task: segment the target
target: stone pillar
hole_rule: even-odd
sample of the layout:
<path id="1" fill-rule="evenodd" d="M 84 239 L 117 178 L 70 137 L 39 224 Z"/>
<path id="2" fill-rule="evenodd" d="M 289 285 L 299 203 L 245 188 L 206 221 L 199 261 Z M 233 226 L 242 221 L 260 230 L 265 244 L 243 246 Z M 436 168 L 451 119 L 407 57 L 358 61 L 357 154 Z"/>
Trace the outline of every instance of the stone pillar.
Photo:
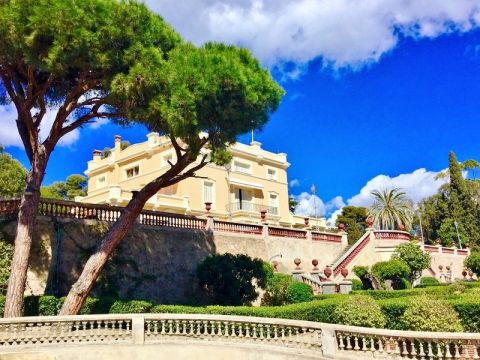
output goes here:
<path id="1" fill-rule="evenodd" d="M 144 344 L 144 325 L 145 327 L 144 321 L 144 317 L 141 315 L 135 315 L 133 316 L 132 317 L 132 331 L 133 343 L 136 344 Z"/>
<path id="2" fill-rule="evenodd" d="M 214 220 L 212 216 L 208 216 L 207 219 L 206 226 L 206 230 L 208 231 L 212 231 L 213 233 L 214 229 Z"/>
<path id="3" fill-rule="evenodd" d="M 322 328 L 321 336 L 322 350 L 322 354 L 324 358 L 333 359 L 337 358 L 336 354 L 337 354 L 338 345 L 334 330 L 332 329 L 328 329 Z"/>
<path id="4" fill-rule="evenodd" d="M 120 152 L 121 150 L 121 136 L 119 135 L 115 135 L 114 150 L 116 152 Z"/>
<path id="5" fill-rule="evenodd" d="M 348 280 L 343 280 L 339 282 L 339 293 L 343 294 L 347 294 L 351 293 L 352 289 L 352 281 Z"/>
<path id="6" fill-rule="evenodd" d="M 322 282 L 322 294 L 335 294 L 337 285 L 334 281 L 324 281 L 326 282 Z"/>

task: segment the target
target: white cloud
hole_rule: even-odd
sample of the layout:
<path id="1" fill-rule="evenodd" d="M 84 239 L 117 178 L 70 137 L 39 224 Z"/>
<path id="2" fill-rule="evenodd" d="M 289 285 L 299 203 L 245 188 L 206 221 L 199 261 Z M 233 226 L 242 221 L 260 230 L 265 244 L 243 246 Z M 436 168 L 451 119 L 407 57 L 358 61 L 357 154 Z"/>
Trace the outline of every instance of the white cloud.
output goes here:
<path id="1" fill-rule="evenodd" d="M 0 133 L 0 143 L 4 146 L 13 146 L 23 148 L 23 144 L 17 131 L 16 123 L 17 113 L 15 108 L 11 104 L 6 106 L 0 106 L 0 125 L 2 130 Z M 45 140 L 49 133 L 54 122 L 56 111 L 55 109 L 49 109 L 45 115 L 40 127 L 40 139 Z M 61 138 L 57 145 L 59 146 L 68 147 L 73 145 L 80 139 L 80 130 L 77 128 Z M 110 121 L 107 119 L 94 119 L 96 120 L 88 125 L 92 129 L 96 129 Z"/>
<path id="2" fill-rule="evenodd" d="M 411 173 L 403 174 L 393 177 L 385 175 L 379 175 L 368 181 L 358 194 L 354 196 L 347 201 L 348 205 L 359 206 L 364 206 L 366 207 L 372 204 L 373 200 L 370 192 L 377 189 L 388 189 L 396 187 L 402 189 L 406 194 L 415 204 L 424 198 L 435 194 L 440 186 L 448 180 L 444 179 L 434 179 L 438 172 L 428 171 L 424 168 L 420 168 Z"/>
<path id="3" fill-rule="evenodd" d="M 441 185 L 445 183 L 449 179 L 434 179 L 439 172 L 428 171 L 424 168 L 420 168 L 410 173 L 402 174 L 393 177 L 385 175 L 380 175 L 376 176 L 367 182 L 362 188 L 359 193 L 347 200 L 346 204 L 342 197 L 338 196 L 325 203 L 321 198 L 304 192 L 294 198 L 300 203 L 296 209 L 295 213 L 301 215 L 315 214 L 315 206 L 317 210 L 317 216 L 327 216 L 327 226 L 334 228 L 336 219 L 341 213 L 341 209 L 346 205 L 369 207 L 374 202 L 370 192 L 377 189 L 401 188 L 412 201 L 416 204 L 424 198 L 434 195 L 438 190 Z"/>
<path id="4" fill-rule="evenodd" d="M 301 184 L 300 183 L 299 179 L 294 179 L 289 182 L 289 185 L 292 189 L 293 187 L 297 187 Z"/>
<path id="5" fill-rule="evenodd" d="M 299 196 L 294 196 L 298 204 L 295 210 L 295 214 L 305 216 L 311 216 L 322 217 L 329 214 L 333 211 L 344 206 L 345 205 L 341 196 L 336 197 L 327 202 L 325 202 L 316 195 L 311 194 L 306 192 L 302 192 Z"/>
<path id="6" fill-rule="evenodd" d="M 291 61 L 300 66 L 288 70 L 296 76 L 303 70 L 301 66 L 318 57 L 322 57 L 325 63 L 336 68 L 347 66 L 357 68 L 379 60 L 381 56 L 393 49 L 402 35 L 413 38 L 433 38 L 443 34 L 455 32 L 465 32 L 478 27 L 480 23 L 480 0 L 262 0 L 230 0 L 162 1 L 146 0 L 147 4 L 175 27 L 185 38 L 198 44 L 208 41 L 221 41 L 247 47 L 268 66 L 280 66 Z"/>

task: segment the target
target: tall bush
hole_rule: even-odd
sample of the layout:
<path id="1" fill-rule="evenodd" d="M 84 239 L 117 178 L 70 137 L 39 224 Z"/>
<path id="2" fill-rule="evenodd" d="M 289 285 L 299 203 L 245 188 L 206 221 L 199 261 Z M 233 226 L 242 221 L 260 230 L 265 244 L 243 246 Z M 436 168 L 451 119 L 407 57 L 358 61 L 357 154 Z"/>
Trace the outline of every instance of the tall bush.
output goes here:
<path id="1" fill-rule="evenodd" d="M 430 265 L 431 261 L 431 256 L 420 249 L 419 245 L 412 243 L 405 243 L 400 245 L 395 249 L 392 259 L 400 260 L 407 264 L 410 270 L 408 278 L 411 283 L 420 277 L 423 270 L 427 269 Z"/>
<path id="2" fill-rule="evenodd" d="M 267 283 L 266 290 L 263 297 L 262 301 L 262 305 L 273 306 L 277 306 L 284 305 L 288 303 L 287 290 L 290 285 L 294 282 L 292 276 L 280 273 L 276 273 L 272 275 L 274 276 L 268 278 Z"/>
<path id="3" fill-rule="evenodd" d="M 255 288 L 254 282 L 261 288 L 265 289 L 269 273 L 261 259 L 253 259 L 246 255 L 235 255 L 228 253 L 223 254 L 216 254 L 210 255 L 206 258 L 198 265 L 196 274 L 198 279 L 199 284 L 205 291 L 211 302 L 211 303 L 221 305 L 247 305 L 258 298 L 258 294 Z"/>
<path id="4" fill-rule="evenodd" d="M 480 252 L 473 252 L 465 259 L 464 263 L 465 267 L 466 267 L 472 271 L 478 276 L 476 277 L 480 277 Z"/>
<path id="5" fill-rule="evenodd" d="M 422 296 L 416 298 L 407 309 L 401 318 L 401 322 L 405 330 L 425 331 L 446 332 L 458 332 L 463 330 L 463 328 L 458 315 L 453 306 L 439 299 L 427 296 Z"/>
<path id="6" fill-rule="evenodd" d="M 288 302 L 293 304 L 296 303 L 307 302 L 313 300 L 313 292 L 312 288 L 308 285 L 304 283 L 296 281 L 289 286 L 288 285 L 287 292 L 287 296 Z"/>
<path id="7" fill-rule="evenodd" d="M 344 302 L 337 306 L 334 312 L 334 318 L 338 323 L 347 325 L 368 327 L 383 328 L 386 323 L 385 317 L 380 307 L 373 298 L 363 295 L 355 295 L 347 298 Z"/>
<path id="8" fill-rule="evenodd" d="M 372 266 L 372 273 L 376 276 L 383 282 L 388 280 L 392 282 L 392 287 L 395 289 L 401 289 L 405 288 L 405 284 L 403 280 L 409 276 L 411 270 L 408 265 L 404 261 L 393 259 L 388 261 L 379 262 Z"/>

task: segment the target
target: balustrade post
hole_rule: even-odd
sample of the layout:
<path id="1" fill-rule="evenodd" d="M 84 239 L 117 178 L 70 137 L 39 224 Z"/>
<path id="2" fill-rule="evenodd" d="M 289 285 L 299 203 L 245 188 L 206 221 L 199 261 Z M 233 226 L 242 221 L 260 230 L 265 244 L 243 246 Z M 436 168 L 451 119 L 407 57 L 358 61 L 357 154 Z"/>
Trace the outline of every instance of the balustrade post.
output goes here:
<path id="1" fill-rule="evenodd" d="M 133 315 L 132 318 L 132 330 L 133 344 L 144 344 L 145 337 L 144 328 L 145 320 L 143 316 L 144 315 Z"/>
<path id="2" fill-rule="evenodd" d="M 263 226 L 262 232 L 262 236 L 266 239 L 268 238 L 269 234 L 268 226 L 269 225 L 265 224 Z"/>
<path id="3" fill-rule="evenodd" d="M 312 241 L 312 233 L 310 229 L 307 229 L 306 232 L 306 239 L 310 241 Z"/>
<path id="4" fill-rule="evenodd" d="M 213 217 L 209 216 L 207 217 L 206 226 L 206 230 L 209 231 L 213 231 L 214 229 L 214 221 Z"/>
<path id="5" fill-rule="evenodd" d="M 336 354 L 337 354 L 338 345 L 336 337 L 335 330 L 322 328 L 321 334 L 322 352 L 323 357 L 331 359 L 333 359 L 337 358 Z"/>

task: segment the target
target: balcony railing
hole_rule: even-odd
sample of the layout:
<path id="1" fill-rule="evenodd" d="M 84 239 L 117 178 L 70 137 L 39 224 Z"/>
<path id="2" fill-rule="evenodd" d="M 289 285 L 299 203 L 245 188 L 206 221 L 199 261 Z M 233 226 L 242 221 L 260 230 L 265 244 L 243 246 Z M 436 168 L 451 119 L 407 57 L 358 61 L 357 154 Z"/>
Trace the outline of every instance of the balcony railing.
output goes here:
<path id="1" fill-rule="evenodd" d="M 278 212 L 278 207 L 274 207 L 258 204 L 253 203 L 251 202 L 244 201 L 240 202 L 234 202 L 226 206 L 226 210 L 228 213 L 243 212 L 253 213 L 257 214 L 263 211 L 267 211 L 267 214 L 274 215 L 278 215 L 279 211 Z"/>

